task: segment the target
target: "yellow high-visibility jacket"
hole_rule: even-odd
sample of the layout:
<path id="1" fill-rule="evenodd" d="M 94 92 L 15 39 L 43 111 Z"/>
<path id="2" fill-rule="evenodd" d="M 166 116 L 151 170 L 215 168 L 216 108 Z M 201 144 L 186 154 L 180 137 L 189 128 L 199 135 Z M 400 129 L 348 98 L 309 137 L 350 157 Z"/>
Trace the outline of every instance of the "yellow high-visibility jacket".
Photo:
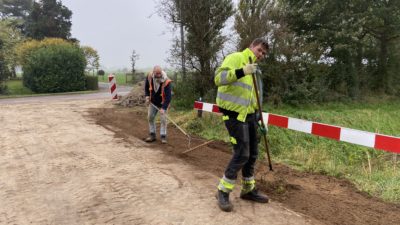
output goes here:
<path id="1" fill-rule="evenodd" d="M 236 112 L 240 115 L 236 118 L 240 121 L 245 122 L 247 114 L 255 113 L 258 108 L 257 105 L 257 101 L 255 91 L 253 84 L 252 76 L 246 76 L 244 73 L 242 68 L 247 64 L 256 61 L 256 57 L 252 51 L 247 47 L 244 51 L 232 53 L 225 58 L 221 66 L 217 70 L 215 74 L 214 81 L 218 88 L 216 102 L 219 107 L 228 110 Z M 249 56 L 252 61 L 249 61 Z"/>

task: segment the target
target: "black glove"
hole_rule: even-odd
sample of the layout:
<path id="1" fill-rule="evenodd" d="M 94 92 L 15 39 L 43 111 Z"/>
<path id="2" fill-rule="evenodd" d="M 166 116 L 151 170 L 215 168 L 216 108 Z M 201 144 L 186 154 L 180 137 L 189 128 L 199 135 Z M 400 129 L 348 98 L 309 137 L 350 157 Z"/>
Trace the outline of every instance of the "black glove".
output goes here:
<path id="1" fill-rule="evenodd" d="M 261 120 L 260 114 L 257 112 L 255 115 L 255 119 L 257 123 Z"/>
<path id="2" fill-rule="evenodd" d="M 260 121 L 258 121 L 258 132 L 262 134 L 262 135 L 266 135 L 268 131 L 268 128 Z"/>

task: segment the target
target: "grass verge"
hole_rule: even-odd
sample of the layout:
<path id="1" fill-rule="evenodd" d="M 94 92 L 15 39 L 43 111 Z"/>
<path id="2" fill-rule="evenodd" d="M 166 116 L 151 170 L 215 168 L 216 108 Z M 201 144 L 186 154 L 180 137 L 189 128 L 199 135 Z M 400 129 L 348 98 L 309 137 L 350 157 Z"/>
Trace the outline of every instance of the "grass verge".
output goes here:
<path id="1" fill-rule="evenodd" d="M 22 80 L 9 80 L 7 81 L 6 82 L 7 90 L 7 94 L 5 95 L 0 95 L 0 99 L 5 98 L 29 97 L 38 96 L 60 95 L 75 94 L 83 94 L 99 92 L 97 90 L 81 91 L 73 92 L 53 93 L 47 93 L 37 94 L 33 92 L 29 89 L 23 86 Z"/>
<path id="2" fill-rule="evenodd" d="M 353 182 L 359 189 L 390 202 L 400 202 L 400 156 L 387 152 L 319 137 L 295 131 L 269 126 L 268 138 L 273 161 L 283 163 L 299 170 L 324 174 L 332 176 L 346 178 Z M 364 103 L 329 103 L 321 105 L 310 105 L 299 107 L 284 106 L 265 110 L 272 113 L 318 122 L 400 137 L 400 101 L 396 100 L 392 101 L 387 100 Z M 228 135 L 220 116 L 205 112 L 203 114 L 203 118 L 197 118 L 195 110 L 171 112 L 171 116 L 177 120 L 183 127 L 191 133 L 210 139 L 229 141 Z M 263 156 L 263 145 L 259 146 Z"/>

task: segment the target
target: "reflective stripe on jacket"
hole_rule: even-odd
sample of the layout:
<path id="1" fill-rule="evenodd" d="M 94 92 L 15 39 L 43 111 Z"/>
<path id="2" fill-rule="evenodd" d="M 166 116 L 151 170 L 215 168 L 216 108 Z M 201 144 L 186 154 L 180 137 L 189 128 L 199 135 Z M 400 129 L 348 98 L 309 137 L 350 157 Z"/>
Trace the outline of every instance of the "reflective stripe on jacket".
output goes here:
<path id="1" fill-rule="evenodd" d="M 252 60 L 252 62 L 256 62 L 256 57 L 252 51 L 247 47 L 244 51 L 232 53 L 225 58 L 221 66 L 217 70 L 214 78 L 214 82 L 218 87 L 216 102 L 219 107 L 228 110 L 236 112 L 240 115 L 236 118 L 240 121 L 245 122 L 247 114 L 253 113 L 258 109 L 257 104 L 255 91 L 253 84 L 252 76 L 246 76 L 247 74 L 239 79 L 237 79 L 236 70 L 241 69 L 247 64 L 249 63 L 249 56 Z"/>

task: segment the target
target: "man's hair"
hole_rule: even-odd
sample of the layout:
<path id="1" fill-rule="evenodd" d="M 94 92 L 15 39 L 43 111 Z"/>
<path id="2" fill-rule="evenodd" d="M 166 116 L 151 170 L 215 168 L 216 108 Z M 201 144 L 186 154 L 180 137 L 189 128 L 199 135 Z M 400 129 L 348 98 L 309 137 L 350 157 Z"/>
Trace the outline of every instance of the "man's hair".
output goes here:
<path id="1" fill-rule="evenodd" d="M 153 71 L 157 70 L 162 71 L 162 70 L 161 66 L 157 65 L 153 67 Z"/>
<path id="2" fill-rule="evenodd" d="M 269 45 L 267 41 L 268 40 L 266 40 L 263 38 L 257 38 L 253 40 L 251 44 L 252 46 L 256 46 L 260 44 L 267 50 L 269 50 Z"/>

